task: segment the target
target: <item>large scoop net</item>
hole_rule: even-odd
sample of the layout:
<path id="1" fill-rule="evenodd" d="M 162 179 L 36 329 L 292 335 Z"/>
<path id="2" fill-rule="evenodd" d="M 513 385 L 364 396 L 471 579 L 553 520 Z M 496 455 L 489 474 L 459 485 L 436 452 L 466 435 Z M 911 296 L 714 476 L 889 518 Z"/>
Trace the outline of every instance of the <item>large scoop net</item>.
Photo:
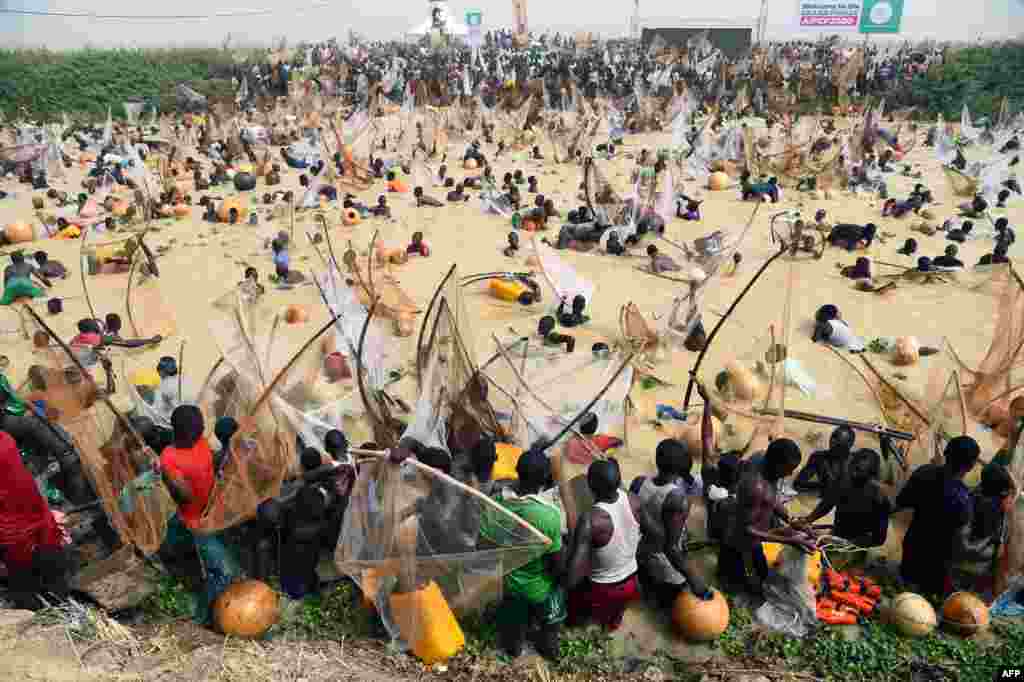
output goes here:
<path id="1" fill-rule="evenodd" d="M 210 318 L 210 329 L 223 357 L 207 378 L 200 399 L 210 423 L 223 416 L 233 417 L 241 427 L 230 443 L 230 456 L 226 459 L 202 521 L 202 530 L 213 532 L 232 527 L 252 517 L 260 503 L 279 494 L 282 482 L 289 472 L 297 472 L 296 437 L 311 427 L 295 414 L 302 414 L 312 385 L 316 381 L 315 355 L 308 353 L 320 334 L 302 344 L 289 339 L 298 333 L 286 331 L 279 315 L 247 299 L 236 289 L 213 303 Z M 322 444 L 307 432 L 310 446 Z"/>
<path id="2" fill-rule="evenodd" d="M 158 270 L 136 236 L 123 238 L 83 240 L 81 251 L 82 283 L 88 304 L 98 317 L 113 312 L 120 316 L 124 325 L 122 333 L 136 338 L 171 337 L 177 333 L 177 323 L 174 309 L 163 295 Z M 103 278 L 103 286 L 90 286 L 96 278 Z"/>
<path id="3" fill-rule="evenodd" d="M 418 341 L 417 362 L 419 393 L 411 421 L 403 434 L 428 446 L 465 451 L 482 435 L 503 436 L 504 431 L 489 400 L 489 388 L 477 369 L 475 340 L 463 298 L 461 278 L 454 266 L 442 281 L 425 316 Z"/>
<path id="4" fill-rule="evenodd" d="M 163 542 L 167 521 L 176 509 L 158 475 L 151 470 L 155 453 L 144 447 L 143 441 L 124 416 L 99 395 L 99 389 L 105 383 L 79 364 L 68 347 L 59 342 L 47 325 L 26 307 L 27 324 L 38 344 L 30 377 L 33 391 L 28 398 L 45 401 L 60 438 L 70 440 L 78 454 L 84 471 L 101 501 L 105 513 L 123 540 L 148 554 L 156 552 Z"/>
<path id="5" fill-rule="evenodd" d="M 549 540 L 530 524 L 480 493 L 431 468 L 409 459 L 399 466 L 381 458 L 362 463 L 351 497 L 336 552 L 338 570 L 351 576 L 360 587 L 367 602 L 375 607 L 391 637 L 415 649 L 442 625 L 449 611 L 460 616 L 500 600 L 503 576 L 537 558 L 544 552 Z"/>

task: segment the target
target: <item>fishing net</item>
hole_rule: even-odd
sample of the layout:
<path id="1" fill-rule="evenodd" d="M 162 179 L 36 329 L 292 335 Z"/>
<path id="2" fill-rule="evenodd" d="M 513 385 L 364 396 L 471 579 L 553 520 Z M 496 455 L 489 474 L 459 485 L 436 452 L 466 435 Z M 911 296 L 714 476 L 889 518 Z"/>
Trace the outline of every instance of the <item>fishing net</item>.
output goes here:
<path id="1" fill-rule="evenodd" d="M 155 453 L 143 447 L 143 442 L 124 417 L 109 403 L 99 398 L 98 390 L 105 383 L 82 368 L 41 319 L 27 311 L 29 319 L 28 324 L 34 338 L 49 339 L 49 345 L 37 349 L 33 359 L 35 363 L 29 372 L 33 390 L 29 399 L 45 401 L 60 429 L 61 437 L 70 439 L 79 456 L 82 468 L 100 499 L 106 515 L 123 540 L 148 554 L 156 552 L 163 542 L 167 521 L 176 509 L 159 477 L 151 468 Z"/>
<path id="2" fill-rule="evenodd" d="M 173 412 L 179 405 L 198 405 L 200 385 L 183 371 L 182 362 L 178 362 L 178 375 L 161 378 L 153 365 L 144 365 L 131 356 L 126 355 L 122 357 L 121 374 L 124 388 L 132 403 L 134 415 L 144 417 L 160 428 L 172 429 L 170 418 Z M 184 343 L 178 351 L 178 358 L 183 358 Z"/>
<path id="3" fill-rule="evenodd" d="M 175 311 L 162 292 L 162 284 L 154 264 L 137 238 L 133 237 L 103 240 L 83 238 L 81 249 L 82 282 L 87 304 L 97 317 L 102 318 L 109 313 L 119 314 L 123 324 L 122 335 L 143 339 L 159 336 L 166 338 L 176 335 L 178 330 Z M 95 277 L 103 277 L 103 287 L 89 286 Z"/>
<path id="4" fill-rule="evenodd" d="M 413 333 L 414 319 L 419 312 L 419 308 L 414 300 L 402 289 L 397 279 L 391 274 L 389 265 L 395 255 L 404 258 L 404 250 L 399 249 L 397 253 L 388 251 L 379 239 L 379 234 L 375 233 L 371 241 L 366 257 L 361 257 L 350 247 L 345 253 L 342 260 L 347 270 L 346 277 L 351 279 L 353 288 L 357 296 L 364 306 L 372 306 L 376 316 L 393 321 L 396 335 L 405 337 Z"/>
<path id="5" fill-rule="evenodd" d="M 782 549 L 779 556 L 779 564 L 777 568 L 764 583 L 765 602 L 755 611 L 755 620 L 762 625 L 792 637 L 802 637 L 818 626 L 815 603 L 815 595 L 808 576 L 811 557 L 798 548 L 786 545 Z"/>
<path id="6" fill-rule="evenodd" d="M 587 412 L 597 417 L 597 434 L 626 440 L 625 426 L 626 400 L 633 381 L 632 354 L 614 353 L 609 354 L 580 352 L 543 356 L 531 354 L 528 347 L 539 342 L 527 339 L 507 347 L 499 341 L 496 348 L 500 357 L 484 371 L 491 386 L 494 404 L 509 415 L 509 430 L 517 444 L 524 448 L 539 442 L 561 446 L 564 438 L 571 439 L 579 434 L 574 421 Z M 600 455 L 600 448 L 586 446 L 586 460 Z"/>
<path id="7" fill-rule="evenodd" d="M 476 364 L 476 341 L 462 295 L 462 282 L 454 266 L 442 281 L 424 318 L 417 343 L 417 368 L 419 393 L 412 417 L 403 435 L 429 446 L 442 448 L 452 454 L 452 449 L 464 451 L 471 447 L 481 435 L 504 436 L 504 431 L 489 400 L 489 389 Z"/>
<path id="8" fill-rule="evenodd" d="M 362 463 L 349 503 L 336 552 L 337 569 L 355 579 L 368 603 L 375 608 L 391 637 L 421 654 L 428 641 L 457 637 L 449 619 L 449 611 L 461 616 L 501 599 L 503 576 L 543 555 L 549 539 L 522 519 L 491 500 L 447 476 L 411 459 L 399 466 L 379 458 Z"/>
<path id="9" fill-rule="evenodd" d="M 544 243 L 535 235 L 532 240 L 534 250 L 541 272 L 543 280 L 554 294 L 551 300 L 552 308 L 557 309 L 564 301 L 566 312 L 571 312 L 571 306 L 576 296 L 582 296 L 588 306 L 592 303 L 595 290 L 595 286 L 583 277 L 571 266 L 563 260 L 553 248 Z"/>
<path id="10" fill-rule="evenodd" d="M 253 517 L 260 503 L 279 494 L 282 482 L 289 473 L 298 473 L 296 436 L 303 436 L 310 447 L 322 446 L 322 437 L 317 441 L 311 424 L 304 420 L 305 410 L 314 399 L 315 385 L 322 367 L 321 349 L 315 342 L 323 336 L 321 332 L 303 344 L 297 340 L 301 327 L 285 329 L 280 315 L 233 290 L 213 303 L 208 328 L 223 357 L 207 378 L 199 398 L 209 423 L 226 416 L 234 418 L 241 427 L 230 443 L 230 452 L 201 521 L 201 531 L 215 532 L 235 526 Z"/>
<path id="11" fill-rule="evenodd" d="M 964 392 L 967 409 L 974 418 L 981 420 L 989 419 L 993 411 L 1006 412 L 1010 402 L 1022 385 L 1013 377 L 1024 361 L 1021 356 L 1021 351 L 1024 346 L 1024 287 L 1012 266 L 997 266 L 984 283 L 985 292 L 995 296 L 995 327 L 992 331 L 991 341 L 984 356 L 976 367 L 968 367 L 961 358 L 957 358 L 965 388 Z"/>

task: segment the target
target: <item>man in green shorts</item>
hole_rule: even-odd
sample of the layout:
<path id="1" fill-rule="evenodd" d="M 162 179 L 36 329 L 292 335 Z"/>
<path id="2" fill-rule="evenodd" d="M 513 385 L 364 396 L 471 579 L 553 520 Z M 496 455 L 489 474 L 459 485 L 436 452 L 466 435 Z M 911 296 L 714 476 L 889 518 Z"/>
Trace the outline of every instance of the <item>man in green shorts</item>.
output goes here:
<path id="1" fill-rule="evenodd" d="M 550 461 L 543 451 L 531 449 L 522 455 L 517 463 L 518 483 L 514 488 L 501 490 L 496 500 L 507 509 L 525 520 L 551 540 L 542 555 L 508 574 L 504 581 L 505 595 L 498 612 L 499 643 L 508 654 L 514 657 L 520 655 L 531 623 L 540 627 L 535 644 L 540 654 L 549 659 L 558 658 L 560 629 L 567 616 L 566 592 L 560 582 L 566 568 L 566 558 L 562 548 L 561 525 L 561 511 L 553 504 L 539 495 L 551 481 Z"/>

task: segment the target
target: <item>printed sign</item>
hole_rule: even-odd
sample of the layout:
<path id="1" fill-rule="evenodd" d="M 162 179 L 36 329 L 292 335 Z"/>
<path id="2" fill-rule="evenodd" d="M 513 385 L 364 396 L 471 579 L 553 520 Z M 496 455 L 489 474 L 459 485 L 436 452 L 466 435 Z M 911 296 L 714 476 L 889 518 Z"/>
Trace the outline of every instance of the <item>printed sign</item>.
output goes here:
<path id="1" fill-rule="evenodd" d="M 860 25 L 862 5 L 862 0 L 798 0 L 798 17 L 799 27 L 803 30 L 821 30 L 831 32 L 856 31 Z"/>
<path id="2" fill-rule="evenodd" d="M 482 12 L 479 10 L 467 10 L 465 14 L 465 22 L 468 27 L 478 27 L 482 25 Z"/>
<path id="3" fill-rule="evenodd" d="M 899 33 L 903 10 L 904 0 L 864 0 L 860 20 L 860 32 L 864 34 L 880 33 L 885 34 L 894 34 Z"/>
<path id="4" fill-rule="evenodd" d="M 479 10 L 468 10 L 465 14 L 465 21 L 468 30 L 467 41 L 472 48 L 477 49 L 482 46 L 483 42 L 482 31 L 482 12 Z"/>

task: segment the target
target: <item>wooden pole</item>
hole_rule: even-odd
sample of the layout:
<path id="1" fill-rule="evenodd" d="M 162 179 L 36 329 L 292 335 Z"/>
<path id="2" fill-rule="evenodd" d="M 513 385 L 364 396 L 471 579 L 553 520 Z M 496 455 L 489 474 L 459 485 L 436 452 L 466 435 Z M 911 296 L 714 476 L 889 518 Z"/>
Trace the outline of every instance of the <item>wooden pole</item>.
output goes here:
<path id="1" fill-rule="evenodd" d="M 683 408 L 683 414 L 687 413 L 693 389 L 698 371 L 714 339 L 726 321 L 753 286 L 771 264 L 788 250 L 787 246 L 783 243 L 780 249 L 762 265 L 718 321 L 712 330 L 698 356 L 690 373 L 690 377 L 685 394 Z"/>

